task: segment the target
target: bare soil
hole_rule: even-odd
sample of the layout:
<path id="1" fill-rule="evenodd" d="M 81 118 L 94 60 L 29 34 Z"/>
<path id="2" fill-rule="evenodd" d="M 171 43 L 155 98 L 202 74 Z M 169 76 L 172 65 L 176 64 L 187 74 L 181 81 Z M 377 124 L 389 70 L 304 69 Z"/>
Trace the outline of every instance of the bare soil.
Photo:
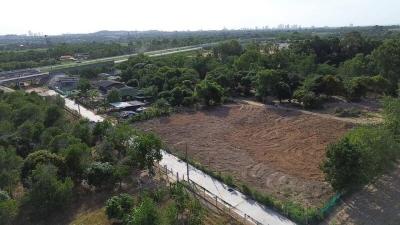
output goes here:
<path id="1" fill-rule="evenodd" d="M 160 135 L 171 150 L 183 154 L 187 143 L 189 156 L 212 170 L 232 175 L 237 180 L 244 182 L 249 186 L 262 192 L 270 194 L 282 200 L 293 200 L 307 206 L 321 206 L 332 194 L 332 189 L 324 180 L 324 176 L 319 167 L 325 156 L 326 146 L 337 139 L 353 126 L 351 123 L 305 114 L 300 112 L 278 109 L 273 109 L 255 105 L 237 104 L 232 104 L 192 113 L 180 113 L 164 118 L 160 118 L 134 124 L 144 130 L 150 130 Z"/>

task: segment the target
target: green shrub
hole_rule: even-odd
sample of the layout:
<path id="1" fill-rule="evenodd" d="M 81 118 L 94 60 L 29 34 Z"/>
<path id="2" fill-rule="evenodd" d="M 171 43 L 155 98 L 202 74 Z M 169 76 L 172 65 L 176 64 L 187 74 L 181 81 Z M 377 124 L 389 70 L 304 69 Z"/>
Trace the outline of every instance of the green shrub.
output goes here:
<path id="1" fill-rule="evenodd" d="M 166 108 L 150 107 L 149 108 L 142 112 L 133 116 L 130 120 L 131 123 L 135 122 L 147 120 L 163 116 L 167 116 L 171 114 L 172 110 L 170 107 Z"/>
<path id="2" fill-rule="evenodd" d="M 126 215 L 126 214 L 130 212 L 134 205 L 134 199 L 128 194 L 121 194 L 117 196 L 114 196 L 106 201 L 106 213 L 108 218 L 111 219 L 115 219 L 122 220 Z"/>
<path id="3" fill-rule="evenodd" d="M 1 200 L 0 198 L 0 224 L 5 225 L 11 225 L 13 220 L 16 216 L 18 213 L 18 204 L 16 200 L 10 199 L 5 199 Z"/>
<path id="4" fill-rule="evenodd" d="M 358 117 L 362 114 L 361 110 L 360 110 L 356 108 L 352 108 L 346 109 L 339 107 L 337 108 L 335 108 L 335 115 L 339 116 L 340 117 Z"/>

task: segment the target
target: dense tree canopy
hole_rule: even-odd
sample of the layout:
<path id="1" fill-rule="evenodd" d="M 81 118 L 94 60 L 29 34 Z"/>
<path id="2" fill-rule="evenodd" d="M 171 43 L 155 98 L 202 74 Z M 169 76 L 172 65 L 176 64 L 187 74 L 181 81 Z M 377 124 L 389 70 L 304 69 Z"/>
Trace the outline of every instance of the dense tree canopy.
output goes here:
<path id="1" fill-rule="evenodd" d="M 77 194 L 73 188 L 78 188 L 85 183 L 97 188 L 112 187 L 119 181 L 120 185 L 133 171 L 145 169 L 152 170 L 155 162 L 161 159 L 161 141 L 153 134 L 149 134 L 138 131 L 127 125 L 112 125 L 108 120 L 92 125 L 86 120 L 74 120 L 64 115 L 63 104 L 58 98 L 49 97 L 45 99 L 33 93 L 12 92 L 14 93 L 0 93 L 0 152 L 0 192 L 6 191 L 10 198 L 0 202 L 0 223 L 9 224 L 18 212 L 19 204 L 24 208 L 23 215 L 29 214 L 31 220 L 41 220 L 53 213 L 65 208 Z M 14 199 L 14 191 L 21 183 L 24 189 L 24 195 L 22 199 Z"/>

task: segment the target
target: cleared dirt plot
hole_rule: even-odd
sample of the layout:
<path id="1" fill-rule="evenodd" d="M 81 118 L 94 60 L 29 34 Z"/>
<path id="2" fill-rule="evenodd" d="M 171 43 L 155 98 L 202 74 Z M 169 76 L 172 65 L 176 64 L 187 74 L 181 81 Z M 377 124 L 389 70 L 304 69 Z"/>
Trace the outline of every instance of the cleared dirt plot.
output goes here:
<path id="1" fill-rule="evenodd" d="M 325 155 L 325 148 L 327 144 L 337 139 L 353 126 L 351 124 L 343 122 L 311 115 L 306 115 L 299 112 L 276 109 L 268 109 L 262 106 L 235 104 L 192 113 L 179 113 L 166 118 L 155 119 L 135 125 L 144 130 L 150 130 L 160 135 L 171 149 L 183 153 L 187 144 L 190 157 L 213 170 L 232 175 L 236 179 L 244 182 L 249 186 L 282 199 L 294 200 L 309 206 L 321 206 L 332 194 L 331 188 L 323 179 L 323 174 L 319 167 Z"/>

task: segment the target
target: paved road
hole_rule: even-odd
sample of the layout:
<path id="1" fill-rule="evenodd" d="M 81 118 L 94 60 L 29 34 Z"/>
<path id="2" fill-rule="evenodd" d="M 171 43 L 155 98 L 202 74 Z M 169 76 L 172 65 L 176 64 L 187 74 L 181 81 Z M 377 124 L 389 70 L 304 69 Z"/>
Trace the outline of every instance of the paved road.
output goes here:
<path id="1" fill-rule="evenodd" d="M 104 118 L 85 108 L 77 104 L 72 100 L 63 96 L 60 95 L 60 96 L 64 98 L 66 107 L 77 112 L 83 117 L 88 119 L 91 121 L 96 122 L 100 122 L 104 121 Z M 50 96 L 59 95 L 59 94 L 53 90 L 49 90 L 44 94 Z"/>
<path id="2" fill-rule="evenodd" d="M 249 199 L 244 195 L 236 190 L 231 193 L 228 189 L 229 187 L 192 166 L 189 166 L 189 176 L 192 181 L 199 184 L 205 188 L 210 192 L 215 195 L 232 205 L 241 211 L 235 211 L 240 215 L 244 217 L 244 213 L 249 216 L 253 218 L 262 224 L 269 225 L 295 225 L 295 223 L 284 217 L 276 212 L 269 209 L 256 202 L 253 200 Z M 186 173 L 187 173 L 186 163 L 180 160 L 176 157 L 163 151 L 163 158 L 160 162 L 160 166 L 167 166 L 168 169 L 172 169 L 174 173 L 178 172 L 180 179 L 187 179 Z"/>
<path id="3" fill-rule="evenodd" d="M 11 77 L 4 79 L 0 79 L 0 84 L 10 83 L 21 81 L 30 80 L 41 77 L 48 76 L 49 76 L 49 73 L 47 72 L 45 73 L 40 73 L 36 74 L 24 75 L 19 76 Z"/>

